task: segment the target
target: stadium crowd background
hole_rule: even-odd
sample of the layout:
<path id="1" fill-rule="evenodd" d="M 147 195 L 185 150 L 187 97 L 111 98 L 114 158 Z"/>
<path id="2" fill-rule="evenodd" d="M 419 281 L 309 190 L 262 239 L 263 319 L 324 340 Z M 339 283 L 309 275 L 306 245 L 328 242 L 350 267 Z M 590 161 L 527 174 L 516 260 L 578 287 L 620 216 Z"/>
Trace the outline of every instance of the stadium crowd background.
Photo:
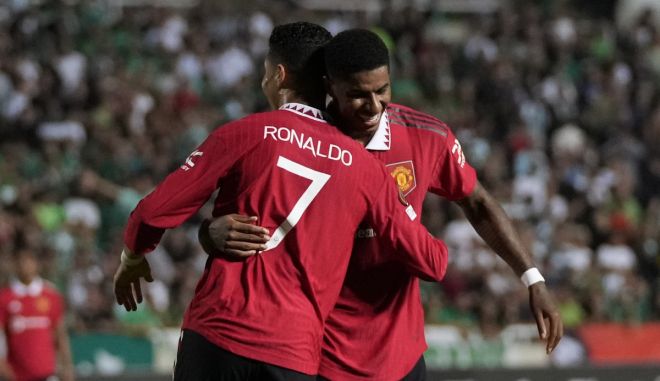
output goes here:
<path id="1" fill-rule="evenodd" d="M 391 5 L 365 12 L 319 12 L 298 7 L 286 1 L 203 2 L 194 7 L 114 6 L 112 2 L 14 0 L 0 4 L 0 275 L 5 281 L 11 274 L 10 259 L 17 245 L 26 245 L 39 253 L 47 278 L 56 283 L 67 299 L 71 332 L 139 332 L 144 326 L 178 326 L 205 260 L 196 238 L 198 220 L 167 233 L 160 247 L 149 258 L 156 281 L 148 286 L 147 307 L 136 313 L 123 313 L 113 301 L 112 277 L 121 253 L 123 224 L 136 202 L 170 171 L 177 167 L 216 125 L 268 107 L 259 86 L 268 36 L 274 24 L 298 20 L 322 23 L 334 34 L 349 27 L 373 27 L 385 40 L 392 52 L 393 100 L 433 114 L 452 126 L 480 179 L 507 210 L 557 298 L 568 331 L 587 322 L 615 321 L 635 324 L 660 319 L 659 267 L 660 215 L 660 27 L 651 11 L 641 13 L 623 27 L 612 20 L 613 1 L 585 7 L 586 2 L 512 1 L 493 12 L 450 14 L 411 7 L 393 9 Z M 531 320 L 526 291 L 508 267 L 487 248 L 454 205 L 438 198 L 428 198 L 423 218 L 432 233 L 447 240 L 452 260 L 445 282 L 422 285 L 427 324 L 452 324 L 468 330 L 479 330 L 484 337 L 496 336 L 508 324 Z"/>

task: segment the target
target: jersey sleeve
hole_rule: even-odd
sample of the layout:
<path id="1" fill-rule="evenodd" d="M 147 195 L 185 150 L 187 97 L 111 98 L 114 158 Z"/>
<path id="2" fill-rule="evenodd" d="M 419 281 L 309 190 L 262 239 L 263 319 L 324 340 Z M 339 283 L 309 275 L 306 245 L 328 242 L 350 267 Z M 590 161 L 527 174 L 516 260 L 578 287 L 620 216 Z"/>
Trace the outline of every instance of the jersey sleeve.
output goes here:
<path id="1" fill-rule="evenodd" d="M 383 168 L 385 179 L 381 184 L 377 195 L 372 202 L 372 206 L 368 212 L 367 220 L 374 229 L 382 244 L 389 247 L 379 251 L 377 261 L 397 261 L 402 263 L 411 274 L 423 279 L 431 281 L 439 281 L 443 278 L 447 268 L 448 254 L 447 248 L 444 242 L 433 237 L 419 221 L 419 218 L 413 218 L 406 210 L 409 206 L 390 177 Z"/>
<path id="2" fill-rule="evenodd" d="M 429 191 L 450 200 L 458 200 L 467 197 L 473 192 L 477 180 L 475 171 L 466 160 L 461 146 L 458 140 L 451 131 L 447 128 L 447 137 L 440 149 L 434 170 L 431 176 L 431 181 Z"/>
<path id="3" fill-rule="evenodd" d="M 155 249 L 166 229 L 177 227 L 198 211 L 212 195 L 219 185 L 219 181 L 226 175 L 232 166 L 241 156 L 236 147 L 242 147 L 245 153 L 245 145 L 237 144 L 240 139 L 241 134 L 236 132 L 237 128 L 221 127 L 219 131 L 214 132 L 194 151 L 178 169 L 171 173 L 149 194 L 141 200 L 131 214 L 124 232 L 124 243 L 133 253 L 144 254 Z"/>

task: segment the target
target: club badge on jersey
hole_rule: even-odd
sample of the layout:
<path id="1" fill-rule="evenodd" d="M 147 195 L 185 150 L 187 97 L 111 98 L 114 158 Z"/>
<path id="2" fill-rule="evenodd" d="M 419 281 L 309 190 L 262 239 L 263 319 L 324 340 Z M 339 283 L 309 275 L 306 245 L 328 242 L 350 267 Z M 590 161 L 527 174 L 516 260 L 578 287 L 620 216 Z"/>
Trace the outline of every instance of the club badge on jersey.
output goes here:
<path id="1" fill-rule="evenodd" d="M 48 298 L 44 297 L 39 297 L 35 302 L 35 307 L 38 312 L 43 314 L 47 313 L 50 309 L 50 302 Z"/>
<path id="2" fill-rule="evenodd" d="M 403 195 L 406 196 L 416 187 L 416 183 L 414 167 L 413 162 L 409 160 L 410 161 L 406 161 L 395 163 L 387 164 L 386 167 L 394 179 Z"/>

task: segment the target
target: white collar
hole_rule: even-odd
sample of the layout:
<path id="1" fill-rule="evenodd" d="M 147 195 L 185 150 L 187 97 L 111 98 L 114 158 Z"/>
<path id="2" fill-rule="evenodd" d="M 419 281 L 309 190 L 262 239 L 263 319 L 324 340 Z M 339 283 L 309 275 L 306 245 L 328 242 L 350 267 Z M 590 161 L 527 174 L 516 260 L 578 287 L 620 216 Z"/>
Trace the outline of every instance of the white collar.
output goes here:
<path id="1" fill-rule="evenodd" d="M 12 279 L 10 286 L 13 292 L 17 295 L 21 297 L 28 296 L 36 296 L 40 295 L 42 291 L 44 286 L 44 282 L 41 278 L 37 277 L 28 285 L 23 284 L 23 283 L 16 279 Z"/>
<path id="2" fill-rule="evenodd" d="M 278 109 L 289 111 L 305 117 L 307 117 L 319 121 L 327 123 L 323 115 L 322 111 L 316 108 L 306 105 L 298 103 L 285 103 Z"/>
<path id="3" fill-rule="evenodd" d="M 378 128 L 366 146 L 366 149 L 370 150 L 381 151 L 386 151 L 390 150 L 391 143 L 390 128 L 389 117 L 386 109 L 382 114 L 380 119 Z"/>

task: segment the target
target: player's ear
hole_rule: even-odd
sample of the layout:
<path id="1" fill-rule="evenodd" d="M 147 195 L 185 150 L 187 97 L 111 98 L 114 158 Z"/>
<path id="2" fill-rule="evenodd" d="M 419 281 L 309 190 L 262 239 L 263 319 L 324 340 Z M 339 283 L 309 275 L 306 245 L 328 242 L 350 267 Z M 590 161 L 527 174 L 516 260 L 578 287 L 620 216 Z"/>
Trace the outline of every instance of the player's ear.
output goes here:
<path id="1" fill-rule="evenodd" d="M 334 99 L 335 97 L 332 87 L 333 82 L 332 81 L 328 76 L 324 76 L 323 79 L 325 90 L 327 95 Z"/>
<path id="2" fill-rule="evenodd" d="M 275 70 L 275 79 L 277 80 L 278 86 L 279 88 L 283 84 L 286 79 L 287 76 L 286 69 L 283 64 L 278 64 Z"/>

